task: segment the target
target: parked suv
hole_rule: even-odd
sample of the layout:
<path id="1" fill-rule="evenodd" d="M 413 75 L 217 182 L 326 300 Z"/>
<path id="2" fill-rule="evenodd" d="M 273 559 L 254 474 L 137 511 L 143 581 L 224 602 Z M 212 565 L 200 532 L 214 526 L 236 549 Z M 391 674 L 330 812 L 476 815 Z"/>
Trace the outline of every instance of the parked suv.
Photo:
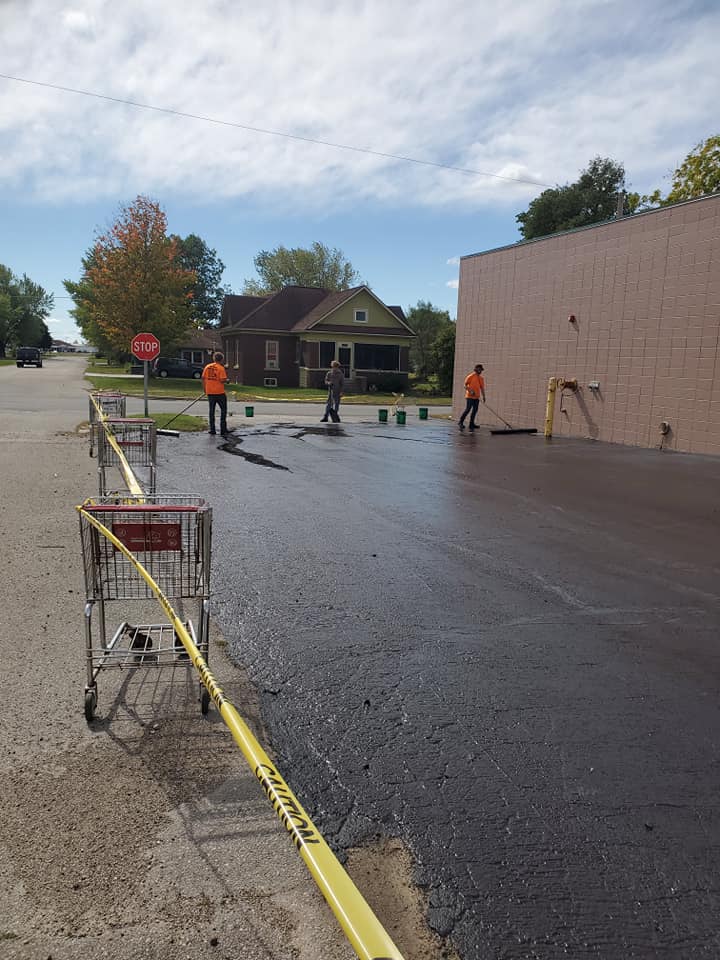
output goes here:
<path id="1" fill-rule="evenodd" d="M 153 362 L 151 370 L 153 376 L 162 378 L 173 377 L 190 378 L 200 380 L 204 366 L 201 364 L 197 364 L 185 359 L 179 358 L 167 358 L 159 357 Z"/>
<path id="2" fill-rule="evenodd" d="M 17 367 L 23 367 L 26 365 L 33 365 L 39 368 L 42 368 L 42 355 L 40 349 L 36 347 L 18 347 L 16 350 L 16 363 Z"/>

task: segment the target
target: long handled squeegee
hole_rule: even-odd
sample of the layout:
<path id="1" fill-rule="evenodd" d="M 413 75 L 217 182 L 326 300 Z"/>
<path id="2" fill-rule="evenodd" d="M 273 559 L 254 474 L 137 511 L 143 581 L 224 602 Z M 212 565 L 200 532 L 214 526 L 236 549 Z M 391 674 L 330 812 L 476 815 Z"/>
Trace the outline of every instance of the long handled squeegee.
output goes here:
<path id="1" fill-rule="evenodd" d="M 170 419 L 164 428 L 160 428 L 156 430 L 157 435 L 174 437 L 176 438 L 180 436 L 180 431 L 167 429 L 169 425 L 182 415 L 199 400 L 205 398 L 205 394 L 201 394 L 195 398 L 182 410 L 176 415 Z"/>
<path id="2" fill-rule="evenodd" d="M 514 428 L 491 407 L 485 403 L 486 408 L 502 422 L 505 424 L 506 429 L 491 429 L 491 435 L 497 435 L 522 434 L 537 434 L 537 428 Z"/>

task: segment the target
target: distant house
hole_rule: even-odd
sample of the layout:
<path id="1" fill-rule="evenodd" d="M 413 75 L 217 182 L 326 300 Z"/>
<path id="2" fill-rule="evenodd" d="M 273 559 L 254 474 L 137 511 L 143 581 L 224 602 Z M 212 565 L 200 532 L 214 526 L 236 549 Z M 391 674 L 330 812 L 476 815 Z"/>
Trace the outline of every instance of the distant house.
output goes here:
<path id="1" fill-rule="evenodd" d="M 215 327 L 197 331 L 196 333 L 185 341 L 174 353 L 173 355 L 197 364 L 211 362 L 213 351 L 222 350 L 222 345 L 218 330 Z"/>
<path id="2" fill-rule="evenodd" d="M 385 305 L 367 286 L 363 285 L 335 293 L 321 288 L 289 286 L 276 293 L 263 297 L 229 295 L 225 297 L 219 333 L 231 380 L 245 385 L 291 387 L 320 387 L 332 360 L 340 362 L 348 382 L 348 388 L 361 392 L 374 387 L 396 389 L 407 383 L 410 346 L 416 335 L 408 325 L 401 307 Z"/>
<path id="3" fill-rule="evenodd" d="M 84 343 L 72 343 L 64 341 L 60 339 L 52 338 L 52 348 L 59 353 L 97 353 L 97 347 Z"/>

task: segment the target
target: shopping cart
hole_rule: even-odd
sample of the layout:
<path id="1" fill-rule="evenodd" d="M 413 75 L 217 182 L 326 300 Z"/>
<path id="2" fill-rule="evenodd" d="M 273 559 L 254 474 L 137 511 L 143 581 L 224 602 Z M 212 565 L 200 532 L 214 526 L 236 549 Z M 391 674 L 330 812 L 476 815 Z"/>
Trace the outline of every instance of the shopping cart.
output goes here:
<path id="1" fill-rule="evenodd" d="M 142 617 L 154 593 L 129 558 L 88 519 L 88 515 L 106 527 L 135 557 L 169 601 L 177 601 L 178 614 L 206 662 L 208 657 L 210 565 L 212 511 L 206 501 L 198 497 L 161 495 L 133 498 L 126 495 L 87 500 L 80 515 L 80 529 L 86 588 L 85 621 L 87 680 L 85 688 L 85 716 L 88 722 L 93 719 L 97 705 L 97 679 L 102 670 L 113 668 L 131 670 L 193 667 L 172 623 L 135 622 L 134 611 Z M 123 619 L 109 637 L 107 626 L 108 603 L 123 602 Z M 185 619 L 182 600 L 195 600 L 197 604 L 197 631 L 192 619 Z M 209 693 L 199 681 L 201 712 L 206 715 L 209 707 Z"/>
<path id="2" fill-rule="evenodd" d="M 97 443 L 98 449 L 98 472 L 100 497 L 108 494 L 107 467 L 121 467 L 120 450 L 127 465 L 133 468 L 141 467 L 147 469 L 148 477 L 143 486 L 147 493 L 154 494 L 156 486 L 156 423 L 151 419 L 141 419 L 108 417 L 99 428 Z"/>
<path id="3" fill-rule="evenodd" d="M 89 396 L 89 429 L 90 456 L 93 457 L 99 426 L 99 411 L 106 416 L 126 417 L 126 396 L 116 391 L 94 391 Z"/>

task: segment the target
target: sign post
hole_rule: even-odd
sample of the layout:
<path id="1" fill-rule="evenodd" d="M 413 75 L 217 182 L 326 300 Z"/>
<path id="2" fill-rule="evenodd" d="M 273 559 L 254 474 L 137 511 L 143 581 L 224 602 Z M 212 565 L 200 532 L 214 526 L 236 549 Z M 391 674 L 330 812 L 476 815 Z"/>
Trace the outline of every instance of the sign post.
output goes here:
<path id="1" fill-rule="evenodd" d="M 160 342 L 154 334 L 150 333 L 140 333 L 135 335 L 131 343 L 131 352 L 138 360 L 143 362 L 144 366 L 144 416 L 148 418 L 148 395 L 149 373 L 149 363 L 160 355 Z"/>

